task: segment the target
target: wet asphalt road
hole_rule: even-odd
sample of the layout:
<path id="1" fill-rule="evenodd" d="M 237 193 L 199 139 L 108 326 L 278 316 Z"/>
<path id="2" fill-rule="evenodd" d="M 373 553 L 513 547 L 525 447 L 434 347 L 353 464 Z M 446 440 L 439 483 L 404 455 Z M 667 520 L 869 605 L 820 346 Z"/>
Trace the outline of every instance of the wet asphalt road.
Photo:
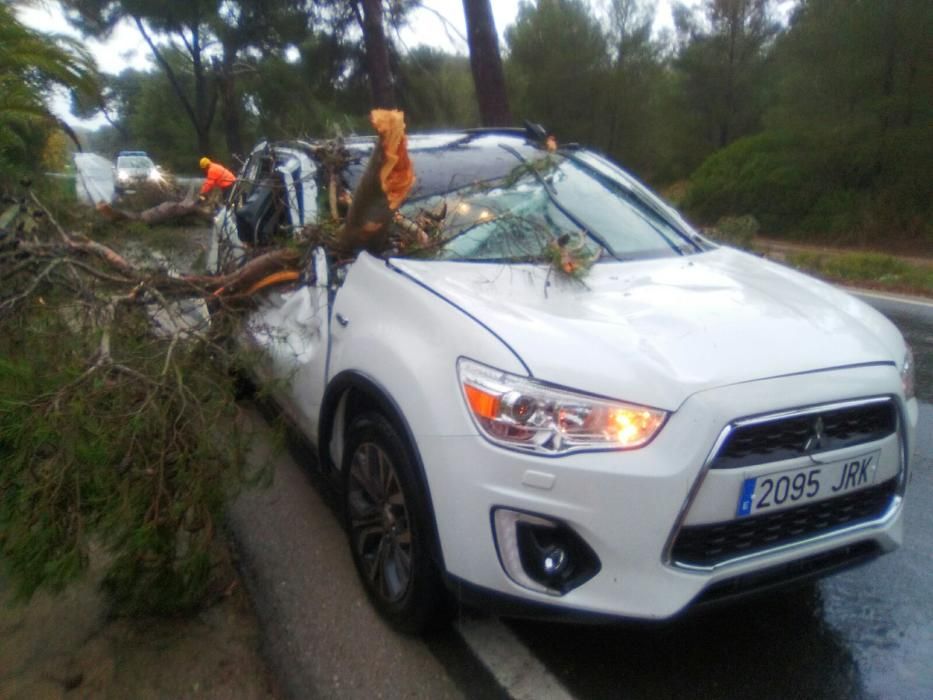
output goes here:
<path id="1" fill-rule="evenodd" d="M 521 621 L 507 623 L 577 698 L 734 698 L 921 699 L 933 698 L 933 354 L 933 306 L 914 306 L 865 298 L 895 321 L 913 347 L 918 368 L 917 392 L 921 402 L 920 422 L 906 502 L 905 545 L 897 552 L 802 589 L 709 612 L 662 625 L 633 625 L 601 627 L 559 625 Z"/>

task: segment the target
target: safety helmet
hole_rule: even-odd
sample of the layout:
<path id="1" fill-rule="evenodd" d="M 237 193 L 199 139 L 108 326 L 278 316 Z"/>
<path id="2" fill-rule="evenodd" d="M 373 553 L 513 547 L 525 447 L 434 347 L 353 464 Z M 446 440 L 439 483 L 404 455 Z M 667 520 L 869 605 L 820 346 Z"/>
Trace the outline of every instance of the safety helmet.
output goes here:
<path id="1" fill-rule="evenodd" d="M 207 168 L 211 163 L 210 159 L 206 157 L 202 157 L 199 162 L 199 166 L 202 170 L 203 169 Z"/>

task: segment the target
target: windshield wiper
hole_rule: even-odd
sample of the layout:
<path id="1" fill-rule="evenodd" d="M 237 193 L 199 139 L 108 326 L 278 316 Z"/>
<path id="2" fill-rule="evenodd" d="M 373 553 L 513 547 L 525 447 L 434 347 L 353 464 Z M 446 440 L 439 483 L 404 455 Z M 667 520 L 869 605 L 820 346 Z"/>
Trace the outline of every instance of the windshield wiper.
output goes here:
<path id="1" fill-rule="evenodd" d="M 618 261 L 623 261 L 603 237 L 592 230 L 558 201 L 556 191 L 552 185 L 546 181 L 538 170 L 530 164 L 528 160 L 514 148 L 505 144 L 499 144 L 500 148 L 509 153 L 527 167 L 542 186 L 551 203 L 568 219 L 586 235 L 592 239 Z"/>

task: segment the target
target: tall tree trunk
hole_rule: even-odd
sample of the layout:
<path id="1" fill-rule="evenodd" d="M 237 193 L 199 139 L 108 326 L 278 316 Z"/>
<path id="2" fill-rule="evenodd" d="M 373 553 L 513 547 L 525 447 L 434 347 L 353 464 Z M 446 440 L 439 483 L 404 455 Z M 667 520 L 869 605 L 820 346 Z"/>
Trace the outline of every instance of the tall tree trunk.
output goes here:
<path id="1" fill-rule="evenodd" d="M 223 54 L 220 67 L 219 86 L 220 97 L 223 109 L 223 120 L 226 142 L 229 153 L 232 158 L 242 158 L 244 151 L 241 137 L 240 118 L 240 102 L 236 91 L 234 71 L 234 64 L 236 56 L 236 50 L 232 47 L 225 44 L 223 48 Z"/>
<path id="2" fill-rule="evenodd" d="M 192 60 L 194 83 L 195 112 L 197 121 L 195 125 L 199 148 L 202 155 L 210 153 L 210 126 L 213 120 L 214 108 L 216 104 L 216 92 L 213 96 L 208 94 L 208 81 L 203 60 L 199 24 L 193 24 L 191 29 L 192 39 L 188 47 Z"/>
<path id="3" fill-rule="evenodd" d="M 499 51 L 498 38 L 492 13 L 490 0 L 463 0 L 468 36 L 471 66 L 479 108 L 481 121 L 484 126 L 503 126 L 511 124 L 512 120 L 509 108 L 502 63 Z"/>
<path id="4" fill-rule="evenodd" d="M 209 97 L 206 93 L 206 86 L 201 63 L 200 44 L 196 27 L 192 32 L 193 42 L 188 42 L 183 32 L 181 35 L 194 65 L 195 81 L 195 102 L 193 106 L 170 64 L 149 35 L 140 17 L 132 14 L 133 20 L 156 60 L 162 68 L 196 132 L 200 155 L 210 154 L 210 138 L 209 134 L 217 99 L 216 91 Z"/>
<path id="5" fill-rule="evenodd" d="M 382 0 L 362 0 L 363 13 L 362 26 L 372 98 L 372 104 L 374 108 L 396 108 L 396 102 L 392 82 L 389 63 L 388 47 L 383 23 Z"/>

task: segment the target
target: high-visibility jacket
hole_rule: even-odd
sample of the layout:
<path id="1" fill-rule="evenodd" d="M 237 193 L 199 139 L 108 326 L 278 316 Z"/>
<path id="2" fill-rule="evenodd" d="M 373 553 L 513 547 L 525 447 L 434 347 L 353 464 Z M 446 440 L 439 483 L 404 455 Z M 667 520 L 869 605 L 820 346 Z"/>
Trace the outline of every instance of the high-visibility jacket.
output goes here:
<path id="1" fill-rule="evenodd" d="M 232 186 L 236 180 L 235 175 L 229 170 L 217 163 L 212 162 L 208 167 L 205 181 L 200 191 L 201 196 L 206 194 L 216 187 L 225 190 Z"/>

